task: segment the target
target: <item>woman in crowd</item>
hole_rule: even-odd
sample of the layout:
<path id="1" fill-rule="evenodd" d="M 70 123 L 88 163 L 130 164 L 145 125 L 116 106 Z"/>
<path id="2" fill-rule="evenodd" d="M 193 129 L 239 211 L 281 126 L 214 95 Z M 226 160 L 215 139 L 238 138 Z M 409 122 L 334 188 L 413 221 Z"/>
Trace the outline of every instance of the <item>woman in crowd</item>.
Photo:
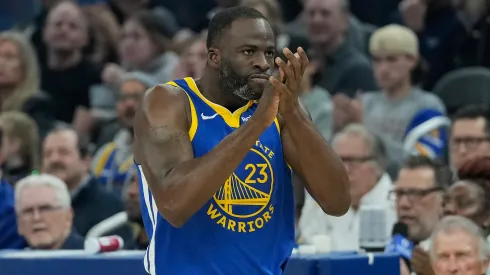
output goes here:
<path id="1" fill-rule="evenodd" d="M 151 11 L 142 11 L 137 13 L 126 21 L 122 28 L 122 38 L 119 45 L 119 50 L 121 61 L 121 66 L 114 64 L 109 64 L 105 69 L 102 76 L 107 85 L 116 83 L 124 72 L 138 70 L 150 74 L 155 78 L 162 82 L 166 82 L 172 80 L 175 67 L 178 63 L 178 55 L 173 51 L 172 44 L 172 39 L 177 30 L 175 30 L 166 24 L 165 19 L 160 18 L 157 14 Z"/>
<path id="2" fill-rule="evenodd" d="M 480 226 L 487 237 L 490 232 L 490 157 L 470 159 L 459 169 L 458 173 L 460 180 L 452 185 L 447 192 L 444 209 L 446 215 L 459 215 L 470 219 Z"/>
<path id="3" fill-rule="evenodd" d="M 54 126 L 54 116 L 52 112 L 52 103 L 48 95 L 40 91 L 40 84 L 39 69 L 34 49 L 22 34 L 11 32 L 4 32 L 0 34 L 0 111 L 19 111 L 24 112 L 30 116 L 37 124 L 41 137 Z"/>
<path id="4" fill-rule="evenodd" d="M 12 111 L 13 112 L 3 112 L 0 116 L 0 128 L 3 133 L 2 157 L 4 157 L 3 176 L 9 183 L 14 184 L 19 180 L 30 174 L 34 170 L 39 168 L 40 160 L 40 142 L 35 122 L 24 113 Z"/>
<path id="5" fill-rule="evenodd" d="M 173 24 L 169 24 L 166 19 L 158 15 L 158 11 L 140 11 L 128 19 L 122 27 L 122 36 L 119 42 L 119 48 L 120 64 L 108 63 L 105 67 L 102 73 L 103 85 L 96 85 L 92 87 L 90 92 L 93 114 L 97 125 L 102 124 L 116 118 L 115 108 L 116 102 L 115 96 L 117 93 L 116 89 L 121 78 L 126 72 L 140 71 L 150 75 L 160 83 L 164 83 L 173 80 L 175 68 L 179 61 L 179 56 L 174 52 L 172 39 L 176 35 L 177 30 Z"/>
<path id="6" fill-rule="evenodd" d="M 200 78 L 203 70 L 206 64 L 207 57 L 207 53 L 206 42 L 205 37 L 199 36 L 194 36 L 182 42 L 183 49 L 181 54 L 179 63 L 176 67 L 174 71 L 174 79 L 178 79 L 186 77 L 191 77 L 195 79 Z"/>

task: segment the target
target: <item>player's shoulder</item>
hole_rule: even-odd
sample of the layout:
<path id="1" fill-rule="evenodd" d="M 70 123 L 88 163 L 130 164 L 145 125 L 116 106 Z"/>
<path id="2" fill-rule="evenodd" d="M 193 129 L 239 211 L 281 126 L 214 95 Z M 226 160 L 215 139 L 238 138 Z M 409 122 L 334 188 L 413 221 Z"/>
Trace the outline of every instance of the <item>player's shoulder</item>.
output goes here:
<path id="1" fill-rule="evenodd" d="M 176 87 L 168 84 L 161 84 L 148 89 L 145 93 L 142 101 L 134 118 L 135 130 L 144 126 L 145 125 L 150 125 L 185 124 L 187 115 L 185 115 L 188 111 L 186 106 L 188 105 L 188 99 L 185 92 L 180 87 Z"/>
<path id="2" fill-rule="evenodd" d="M 176 87 L 168 84 L 161 84 L 148 89 L 145 93 L 142 103 L 142 110 L 147 114 L 166 112 L 170 112 L 184 108 L 187 101 L 187 97 L 184 90 L 183 91 L 180 87 Z"/>
<path id="3" fill-rule="evenodd" d="M 168 84 L 160 84 L 148 89 L 145 93 L 144 98 L 144 102 L 147 104 L 158 102 L 158 104 L 163 104 L 161 103 L 173 105 L 186 98 L 185 93 L 182 88 L 178 87 Z"/>

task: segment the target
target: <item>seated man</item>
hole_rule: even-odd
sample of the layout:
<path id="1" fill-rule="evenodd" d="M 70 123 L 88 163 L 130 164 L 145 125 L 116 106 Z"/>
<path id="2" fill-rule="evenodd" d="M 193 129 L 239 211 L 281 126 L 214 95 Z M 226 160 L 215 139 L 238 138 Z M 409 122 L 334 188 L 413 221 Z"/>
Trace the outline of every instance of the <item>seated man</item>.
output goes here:
<path id="1" fill-rule="evenodd" d="M 18 218 L 19 233 L 26 239 L 30 248 L 52 250 L 62 249 L 66 250 L 83 249 L 84 245 L 84 238 L 72 231 L 73 219 L 73 211 L 71 207 L 71 196 L 65 183 L 56 177 L 47 174 L 29 176 L 17 182 L 15 191 L 16 197 L 16 201 L 15 208 Z"/>
<path id="2" fill-rule="evenodd" d="M 489 265 L 490 255 L 489 247 L 478 226 L 470 220 L 466 218 L 458 216 L 447 216 L 441 220 L 435 229 L 430 240 L 430 255 L 433 268 L 435 275 L 457 274 L 476 275 L 486 274 Z"/>

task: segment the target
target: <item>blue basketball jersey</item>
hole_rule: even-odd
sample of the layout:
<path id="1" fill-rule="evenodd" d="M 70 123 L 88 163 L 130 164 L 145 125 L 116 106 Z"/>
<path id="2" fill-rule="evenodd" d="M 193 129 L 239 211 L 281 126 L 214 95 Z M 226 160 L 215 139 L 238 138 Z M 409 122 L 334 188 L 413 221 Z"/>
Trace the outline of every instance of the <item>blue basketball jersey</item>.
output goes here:
<path id="1" fill-rule="evenodd" d="M 180 228 L 176 228 L 169 224 L 159 213 L 141 167 L 138 165 L 142 212 L 147 234 L 151 240 L 144 259 L 144 265 L 147 272 L 153 275 L 243 275 L 281 274 L 291 254 L 295 239 L 294 230 L 294 207 L 290 168 L 285 161 L 282 149 L 279 124 L 276 120 L 259 138 L 246 156 L 213 197 Z M 189 134 L 195 158 L 203 156 L 213 149 L 218 143 L 248 120 L 256 110 L 258 104 L 251 102 L 232 113 L 225 108 L 208 100 L 201 94 L 192 78 L 186 78 L 167 83 L 182 88 L 189 98 L 192 120 Z"/>

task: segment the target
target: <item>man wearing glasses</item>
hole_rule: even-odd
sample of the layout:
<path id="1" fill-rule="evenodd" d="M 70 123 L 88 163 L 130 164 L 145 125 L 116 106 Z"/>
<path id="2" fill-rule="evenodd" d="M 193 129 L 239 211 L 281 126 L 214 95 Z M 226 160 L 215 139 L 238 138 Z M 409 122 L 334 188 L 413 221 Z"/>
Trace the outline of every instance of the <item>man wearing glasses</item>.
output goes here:
<path id="1" fill-rule="evenodd" d="M 366 211 L 383 209 L 382 214 L 387 227 L 385 232 L 380 232 L 380 238 L 389 238 L 389 230 L 396 220 L 396 214 L 392 202 L 388 200 L 388 195 L 393 186 L 390 176 L 385 172 L 386 152 L 381 140 L 361 124 L 349 124 L 333 138 L 332 147 L 342 161 L 349 177 L 350 185 L 349 189 L 351 200 L 351 206 L 348 212 L 341 217 L 327 216 L 308 194 L 305 199 L 305 203 L 299 223 L 299 229 L 302 237 L 306 243 L 314 243 L 314 235 L 328 235 L 332 239 L 332 250 L 357 250 L 365 244 L 362 240 L 364 226 L 369 226 L 368 222 L 361 222 L 374 217 Z"/>
<path id="2" fill-rule="evenodd" d="M 19 181 L 16 185 L 15 193 L 16 195 L 15 208 L 18 220 L 19 232 L 27 241 L 30 248 L 35 249 L 57 250 L 60 249 L 70 250 L 75 249 L 83 249 L 84 241 L 83 237 L 72 231 L 73 219 L 73 211 L 71 207 L 71 196 L 65 183 L 54 176 L 46 174 L 31 175 Z"/>
<path id="3" fill-rule="evenodd" d="M 469 159 L 480 156 L 490 156 L 490 124 L 488 123 L 490 119 L 490 111 L 486 108 L 482 106 L 467 106 L 458 111 L 454 117 L 451 131 L 450 152 L 450 158 L 453 166 L 458 170 L 462 164 Z"/>
<path id="4" fill-rule="evenodd" d="M 447 186 L 451 183 L 452 177 L 450 170 L 448 167 L 423 156 L 410 156 L 400 171 L 395 187 L 390 193 L 390 198 L 396 202 L 396 208 L 398 220 L 408 226 L 408 236 L 411 241 L 419 246 L 416 251 L 421 250 L 426 263 L 429 264 L 428 257 L 423 250 L 427 250 L 428 246 L 427 240 L 443 214 L 443 192 Z M 418 262 L 413 263 L 412 258 L 412 269 L 419 274 L 424 274 L 420 269 L 430 268 L 430 265 L 426 265 Z"/>

